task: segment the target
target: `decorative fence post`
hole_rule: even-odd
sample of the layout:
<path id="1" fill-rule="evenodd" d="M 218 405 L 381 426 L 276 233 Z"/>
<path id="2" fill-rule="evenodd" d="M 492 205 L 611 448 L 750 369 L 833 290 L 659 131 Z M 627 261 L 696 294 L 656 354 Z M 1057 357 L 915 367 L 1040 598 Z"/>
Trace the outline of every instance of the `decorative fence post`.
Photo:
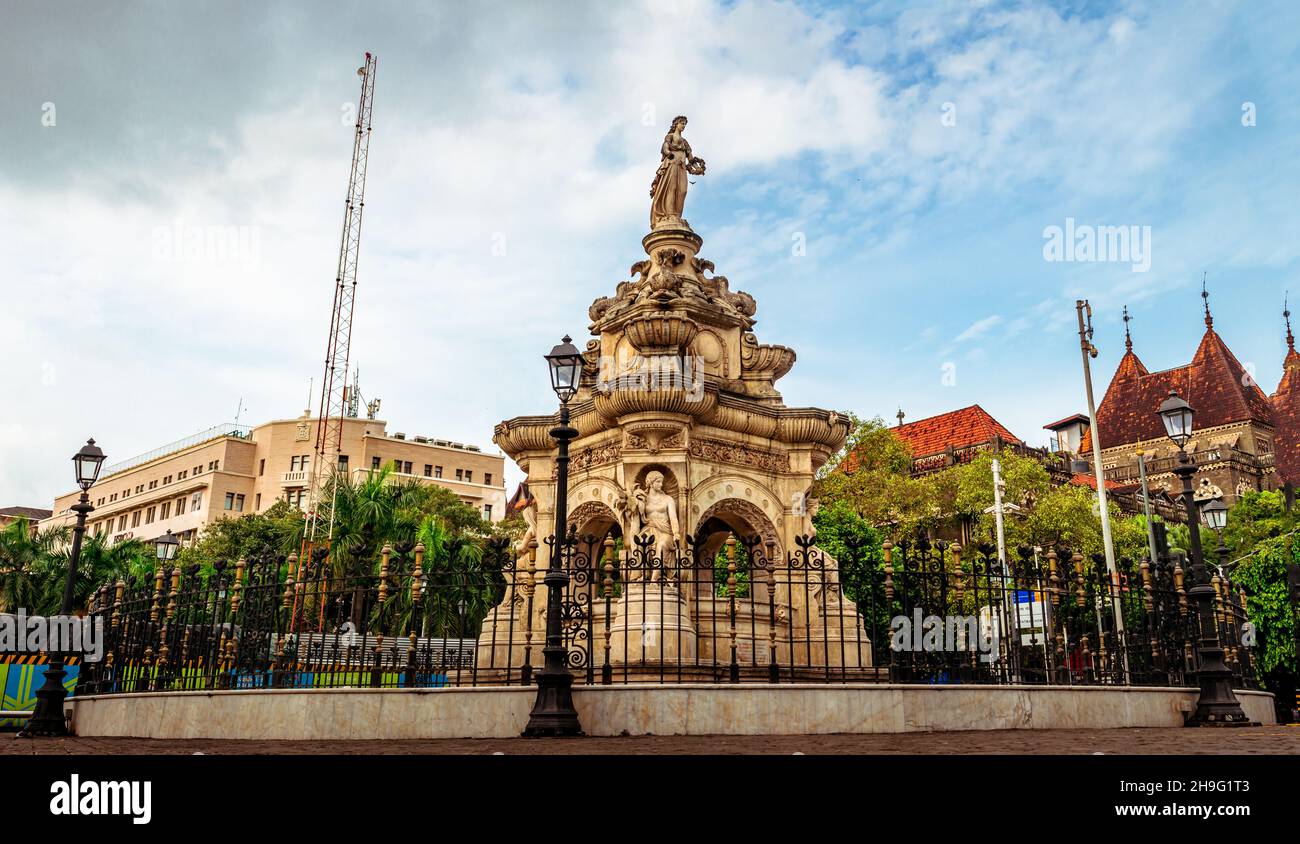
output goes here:
<path id="1" fill-rule="evenodd" d="M 603 566 L 604 576 L 603 583 L 604 615 L 603 646 L 603 661 L 601 671 L 601 679 L 602 685 L 610 685 L 612 681 L 612 666 L 610 661 L 611 639 L 611 622 L 614 564 L 614 539 L 610 536 L 606 536 L 603 546 Z"/>
<path id="2" fill-rule="evenodd" d="M 736 546 L 736 539 L 734 534 L 729 534 L 726 541 L 727 555 L 727 586 L 728 604 L 727 609 L 729 629 L 730 662 L 729 671 L 729 680 L 733 683 L 739 683 L 739 665 L 737 657 L 736 602 L 737 567 L 735 558 Z"/>
<path id="3" fill-rule="evenodd" d="M 894 544 L 889 540 L 885 540 L 882 545 L 882 551 L 884 559 L 884 588 L 886 611 L 886 616 L 892 612 L 895 591 L 893 577 L 894 573 L 893 562 L 893 554 Z M 891 640 L 889 647 L 889 661 L 888 678 L 891 683 L 899 682 L 899 672 L 897 662 L 897 652 Z"/>
<path id="4" fill-rule="evenodd" d="M 539 546 L 536 538 L 531 538 L 527 544 L 528 562 L 527 571 L 523 573 L 523 583 L 526 599 L 526 616 L 524 636 L 525 640 L 524 655 L 524 663 L 521 669 L 521 685 L 526 686 L 531 685 L 532 671 L 531 659 L 534 613 L 534 598 L 538 572 L 537 563 L 537 550 Z"/>
<path id="5" fill-rule="evenodd" d="M 780 683 L 780 670 L 777 653 L 777 609 L 776 605 L 777 587 L 776 569 L 779 564 L 776 554 L 775 539 L 768 538 L 765 545 L 766 552 L 765 565 L 768 588 L 769 618 L 769 683 Z"/>

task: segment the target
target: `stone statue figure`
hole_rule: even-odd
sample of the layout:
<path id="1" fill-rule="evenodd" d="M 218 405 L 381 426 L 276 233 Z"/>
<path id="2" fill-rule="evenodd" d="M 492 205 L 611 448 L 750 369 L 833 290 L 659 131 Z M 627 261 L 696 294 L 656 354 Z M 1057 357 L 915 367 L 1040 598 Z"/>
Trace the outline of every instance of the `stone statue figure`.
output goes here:
<path id="1" fill-rule="evenodd" d="M 674 498 L 663 491 L 664 477 L 660 471 L 652 471 L 646 476 L 646 486 L 636 485 L 628 503 L 628 536 L 651 536 L 654 541 L 651 549 L 654 559 L 651 564 L 657 569 L 654 580 L 675 580 L 679 524 Z"/>
<path id="2" fill-rule="evenodd" d="M 704 160 L 694 157 L 689 144 L 681 134 L 687 123 L 687 117 L 679 116 L 674 119 L 661 147 L 661 161 L 650 190 L 652 201 L 650 224 L 652 229 L 664 223 L 684 223 L 682 216 L 688 185 L 687 175 L 704 175 L 706 167 Z"/>

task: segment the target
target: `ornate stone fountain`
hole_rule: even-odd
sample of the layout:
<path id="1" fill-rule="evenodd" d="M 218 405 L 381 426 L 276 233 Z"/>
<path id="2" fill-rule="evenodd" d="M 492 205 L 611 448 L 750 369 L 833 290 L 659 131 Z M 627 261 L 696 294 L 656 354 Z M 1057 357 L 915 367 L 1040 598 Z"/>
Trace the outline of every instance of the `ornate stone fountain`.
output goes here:
<path id="1" fill-rule="evenodd" d="M 591 555 L 599 558 L 603 537 L 622 537 L 625 552 L 634 552 L 638 536 L 662 557 L 693 548 L 696 559 L 712 559 L 731 533 L 777 560 L 797 551 L 796 537 L 812 534 L 810 490 L 816 472 L 848 436 L 849 418 L 830 409 L 786 407 L 775 384 L 796 362 L 793 348 L 761 343 L 754 332 L 756 303 L 699 255 L 703 240 L 681 216 L 686 184 L 675 172 L 704 173 L 704 162 L 693 157 L 680 132 L 686 121 L 679 117 L 664 143 L 663 160 L 652 191 L 652 229 L 641 241 L 647 257 L 631 265 L 630 279 L 617 284 L 614 295 L 597 298 L 589 308 L 590 332 L 580 390 L 569 405 L 579 437 L 571 445 L 568 520 L 582 538 L 595 537 Z M 624 571 L 620 565 L 620 595 L 610 611 L 611 659 L 632 662 L 716 658 L 705 652 L 720 621 L 713 591 L 700 584 L 678 585 L 668 562 L 657 572 Z M 753 632 L 750 657 L 769 639 L 803 654 L 806 664 L 846 664 L 839 654 L 809 643 L 843 638 L 846 627 L 865 643 L 855 608 L 839 591 L 834 559 L 825 558 L 826 567 L 800 575 L 820 580 L 806 588 L 777 584 L 777 634 L 774 638 L 764 609 L 764 630 Z M 520 569 L 528 569 L 527 542 L 554 534 L 555 444 L 549 435 L 557 414 L 515 417 L 496 425 L 494 440 L 528 476 L 530 532 L 520 545 Z M 529 619 L 526 599 L 515 589 L 487 620 L 480 641 L 480 662 L 523 664 L 522 649 L 531 644 L 534 664 L 543 638 L 545 601 L 539 577 Z M 590 579 L 570 586 L 596 599 L 576 602 L 581 611 L 600 615 L 601 559 L 592 559 Z M 649 624 L 671 633 L 650 644 L 640 633 Z M 537 571 L 544 569 L 549 549 L 544 543 L 537 552 Z M 681 194 L 664 197 L 665 183 L 675 183 Z M 598 637 L 607 619 L 601 616 L 591 628 Z M 866 665 L 865 647 L 851 664 Z M 637 605 L 656 616 L 647 622 Z"/>

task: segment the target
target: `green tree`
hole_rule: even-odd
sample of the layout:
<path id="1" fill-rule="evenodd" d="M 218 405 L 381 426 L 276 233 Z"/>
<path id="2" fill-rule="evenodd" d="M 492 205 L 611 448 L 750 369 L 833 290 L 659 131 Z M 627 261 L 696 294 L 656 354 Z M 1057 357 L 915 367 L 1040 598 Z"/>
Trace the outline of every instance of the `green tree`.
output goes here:
<path id="1" fill-rule="evenodd" d="M 177 555 L 179 566 L 199 564 L 204 572 L 210 572 L 217 561 L 229 563 L 268 551 L 287 555 L 300 549 L 306 521 L 302 512 L 281 499 L 261 513 L 250 513 L 234 517 L 225 517 L 211 523 L 204 529 L 195 543 L 180 550 Z"/>
<path id="2" fill-rule="evenodd" d="M 898 525 L 903 530 L 911 529 L 936 515 L 933 508 L 933 496 L 927 494 L 925 483 L 912 478 L 910 473 L 912 458 L 910 447 L 893 433 L 880 418 L 863 420 L 851 415 L 852 425 L 846 443 L 820 470 L 813 494 L 823 502 L 837 501 L 844 502 L 869 523 Z"/>
<path id="3" fill-rule="evenodd" d="M 1290 600 L 1287 578 L 1287 565 L 1300 562 L 1300 552 L 1292 536 L 1267 538 L 1259 542 L 1252 551 L 1231 573 L 1233 581 L 1244 587 L 1247 594 L 1247 616 L 1256 625 L 1258 644 L 1254 651 L 1257 674 L 1266 688 L 1273 690 L 1294 689 L 1300 669 L 1295 650 L 1296 609 Z"/>
<path id="4" fill-rule="evenodd" d="M 1279 491 L 1252 491 L 1247 493 L 1232 506 L 1223 535 L 1224 543 L 1232 556 L 1249 553 L 1265 540 L 1289 533 L 1300 527 L 1300 518 L 1295 511 L 1286 511 L 1284 494 Z M 1207 547 L 1215 543 L 1206 541 Z"/>
<path id="5" fill-rule="evenodd" d="M 33 611 L 45 611 L 44 602 L 48 589 L 46 583 L 52 558 L 56 555 L 58 548 L 67 541 L 70 531 L 66 527 L 33 534 L 31 522 L 25 518 L 18 518 L 0 530 L 0 612 L 12 613 L 21 608 Z"/>

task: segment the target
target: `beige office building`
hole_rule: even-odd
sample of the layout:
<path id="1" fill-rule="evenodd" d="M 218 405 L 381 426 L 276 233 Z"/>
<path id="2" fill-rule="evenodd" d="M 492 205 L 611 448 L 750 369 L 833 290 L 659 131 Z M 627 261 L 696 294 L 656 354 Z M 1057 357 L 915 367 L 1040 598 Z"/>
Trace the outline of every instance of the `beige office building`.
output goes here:
<path id="1" fill-rule="evenodd" d="M 133 538 L 150 540 L 168 531 L 191 541 L 204 526 L 221 518 L 266 510 L 279 499 L 306 509 L 319 419 L 305 417 L 271 422 L 255 427 L 222 425 L 123 462 L 106 466 L 90 494 L 95 510 L 87 520 L 90 533 L 107 533 L 113 542 Z M 483 453 L 478 447 L 399 432 L 389 433 L 383 420 L 345 418 L 339 464 L 357 477 L 393 463 L 396 477 L 438 484 L 452 491 L 489 521 L 499 521 L 505 513 L 504 457 Z M 55 499 L 52 515 L 41 526 L 68 523 L 75 517 L 69 510 L 80 494 L 74 491 Z"/>

